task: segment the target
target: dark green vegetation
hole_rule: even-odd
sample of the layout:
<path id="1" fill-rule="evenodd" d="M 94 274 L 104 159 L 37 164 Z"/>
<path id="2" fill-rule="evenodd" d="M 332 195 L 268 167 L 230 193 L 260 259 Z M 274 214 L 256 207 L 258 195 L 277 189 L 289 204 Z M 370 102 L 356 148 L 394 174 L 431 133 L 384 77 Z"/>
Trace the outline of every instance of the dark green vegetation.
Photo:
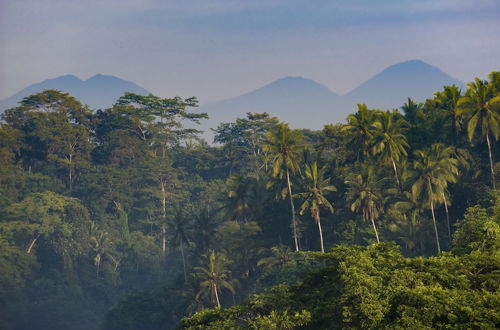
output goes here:
<path id="1" fill-rule="evenodd" d="M 197 131 L 184 123 L 201 120 L 207 116 L 190 110 L 197 105 L 196 99 L 164 99 L 127 93 L 110 109 L 92 111 L 67 94 L 51 90 L 25 98 L 19 106 L 4 112 L 0 135 L 0 329 L 166 329 L 181 324 L 184 328 L 230 327 L 265 329 L 310 328 L 430 328 L 434 327 L 493 328 L 499 326 L 500 292 L 500 204 L 497 190 L 500 125 L 500 73 L 493 72 L 487 82 L 477 79 L 463 91 L 448 85 L 421 105 L 409 100 L 399 110 L 383 111 L 360 106 L 345 124 L 326 125 L 322 131 L 294 130 L 269 115 L 252 113 L 232 123 L 221 123 L 215 132 L 217 145 L 211 146 L 197 138 Z"/>

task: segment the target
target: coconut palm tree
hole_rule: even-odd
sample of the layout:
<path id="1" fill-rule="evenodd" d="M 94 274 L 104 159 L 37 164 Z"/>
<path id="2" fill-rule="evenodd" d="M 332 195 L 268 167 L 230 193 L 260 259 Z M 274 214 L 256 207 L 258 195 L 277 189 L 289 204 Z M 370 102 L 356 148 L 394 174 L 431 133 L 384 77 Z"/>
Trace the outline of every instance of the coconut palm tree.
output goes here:
<path id="1" fill-rule="evenodd" d="M 375 123 L 374 122 L 375 129 L 373 133 L 373 142 L 372 153 L 379 156 L 383 164 L 390 164 L 393 168 L 398 189 L 401 189 L 396 163 L 400 161 L 402 157 L 406 157 L 407 153 L 406 148 L 409 147 L 405 134 L 408 124 L 400 114 L 396 111 L 387 111 L 379 114 Z"/>
<path id="2" fill-rule="evenodd" d="M 292 185 L 290 175 L 295 172 L 299 171 L 299 166 L 298 161 L 302 147 L 300 144 L 302 137 L 299 131 L 290 129 L 287 124 L 281 122 L 278 126 L 276 131 L 271 131 L 266 134 L 267 139 L 266 143 L 263 147 L 263 150 L 268 153 L 269 156 L 272 161 L 272 176 L 282 179 L 286 179 L 288 195 L 289 197 L 292 216 L 292 220 L 293 236 L 295 244 L 295 250 L 299 252 L 299 247 L 296 221 L 295 208 L 293 200 Z"/>
<path id="3" fill-rule="evenodd" d="M 96 277 L 100 277 L 99 276 L 100 269 L 103 258 L 108 252 L 111 243 L 108 236 L 107 232 L 99 230 L 95 222 L 91 222 L 90 233 L 91 245 L 94 255 L 93 260 L 96 267 Z"/>
<path id="4" fill-rule="evenodd" d="M 185 254 L 184 250 L 184 246 L 189 244 L 190 240 L 188 237 L 189 233 L 189 226 L 188 222 L 186 218 L 180 209 L 176 211 L 176 212 L 174 217 L 170 219 L 168 229 L 169 227 L 169 235 L 173 246 L 178 246 L 180 249 L 182 260 L 183 266 L 183 270 L 185 283 L 187 283 L 187 274 Z"/>
<path id="5" fill-rule="evenodd" d="M 240 175 L 234 175 L 229 177 L 226 187 L 227 187 L 227 198 L 225 206 L 229 220 L 240 220 L 247 222 L 251 210 L 252 198 L 254 194 L 255 180 L 251 177 Z"/>
<path id="6" fill-rule="evenodd" d="M 321 252 L 324 252 L 324 246 L 322 230 L 320 218 L 320 211 L 322 207 L 326 208 L 333 213 L 333 207 L 329 201 L 325 197 L 326 192 L 331 191 L 336 191 L 336 187 L 329 183 L 330 178 L 325 178 L 325 169 L 324 167 L 318 170 L 317 162 L 315 161 L 311 164 L 306 165 L 305 174 L 305 185 L 306 191 L 294 195 L 305 200 L 300 207 L 300 214 L 302 215 L 307 210 L 311 211 L 311 215 L 318 227 L 320 239 Z"/>
<path id="7" fill-rule="evenodd" d="M 235 290 L 233 286 L 229 281 L 230 273 L 226 266 L 227 263 L 223 254 L 211 250 L 205 257 L 205 265 L 196 267 L 194 268 L 196 277 L 200 280 L 198 293 L 196 295 L 196 300 L 200 301 L 203 297 L 208 297 L 211 303 L 215 306 L 219 308 L 221 307 L 220 300 L 220 296 L 224 288 L 230 291 L 234 294 Z"/>
<path id="8" fill-rule="evenodd" d="M 496 190 L 495 183 L 495 177 L 493 159 L 491 148 L 491 138 L 498 140 L 500 133 L 500 95 L 493 83 L 489 83 L 486 81 L 476 78 L 474 82 L 467 84 L 468 89 L 463 97 L 458 101 L 459 113 L 467 119 L 467 135 L 471 144 L 476 136 L 479 142 L 486 140 L 489 154 L 490 168 L 492 188 Z"/>
<path id="9" fill-rule="evenodd" d="M 281 267 L 292 260 L 293 254 L 289 247 L 284 245 L 272 246 L 270 250 L 271 251 L 271 256 L 265 257 L 259 260 L 257 263 L 258 266 L 262 266 L 265 269 L 271 269 L 277 266 Z M 261 249 L 266 252 L 269 251 L 268 249 Z"/>
<path id="10" fill-rule="evenodd" d="M 347 134 L 348 142 L 354 144 L 366 159 L 369 153 L 374 134 L 376 117 L 379 111 L 375 110 L 369 110 L 365 104 L 357 104 L 358 109 L 357 113 L 348 115 L 347 119 L 348 123 L 342 127 L 341 131 Z M 358 157 L 359 159 L 359 152 Z"/>
<path id="11" fill-rule="evenodd" d="M 197 252 L 201 255 L 206 253 L 210 247 L 215 236 L 219 223 L 215 215 L 216 210 L 211 212 L 206 205 L 195 212 L 193 216 L 193 221 L 192 228 L 194 229 L 192 233 L 192 238 L 194 243 L 196 247 Z"/>
<path id="12" fill-rule="evenodd" d="M 443 144 L 438 143 L 432 145 L 429 149 L 423 150 L 417 150 L 414 155 L 415 159 L 413 163 L 413 167 L 417 179 L 412 186 L 412 193 L 414 201 L 421 201 L 423 205 L 427 205 L 431 211 L 433 220 L 437 250 L 439 254 L 441 250 L 438 231 L 435 214 L 435 209 L 436 203 L 442 202 L 443 198 L 446 194 L 447 184 L 452 182 L 456 182 L 458 173 L 458 161 L 454 156 L 453 148 L 444 146 Z"/>
<path id="13" fill-rule="evenodd" d="M 455 142 L 458 135 L 462 128 L 461 117 L 459 114 L 458 102 L 461 96 L 461 91 L 456 85 L 444 86 L 443 91 L 434 92 L 436 104 L 438 109 L 446 114 L 447 119 L 450 123 L 451 131 L 451 141 Z"/>
<path id="14" fill-rule="evenodd" d="M 362 164 L 359 173 L 351 175 L 345 182 L 348 186 L 347 198 L 351 201 L 351 211 L 361 213 L 365 221 L 370 221 L 371 223 L 376 237 L 377 243 L 380 243 L 379 235 L 375 221 L 384 211 L 384 188 L 385 178 L 380 178 L 377 174 L 374 166 L 367 164 Z"/>

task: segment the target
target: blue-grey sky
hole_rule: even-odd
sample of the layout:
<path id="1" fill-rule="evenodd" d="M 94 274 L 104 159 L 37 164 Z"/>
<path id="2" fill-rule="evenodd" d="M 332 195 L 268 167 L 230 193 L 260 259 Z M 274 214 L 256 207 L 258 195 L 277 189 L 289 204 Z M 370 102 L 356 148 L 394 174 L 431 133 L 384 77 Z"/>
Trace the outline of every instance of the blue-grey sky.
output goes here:
<path id="1" fill-rule="evenodd" d="M 421 59 L 466 82 L 476 76 L 485 77 L 491 70 L 500 70 L 500 1 L 496 0 L 264 0 L 6 0 L 0 0 L 0 98 L 5 98 L 32 83 L 65 74 L 75 74 L 84 80 L 97 73 L 109 74 L 133 81 L 160 96 L 198 96 L 202 103 L 238 95 L 285 76 L 302 76 L 316 80 L 338 93 L 343 94 L 390 65 L 411 59 Z"/>

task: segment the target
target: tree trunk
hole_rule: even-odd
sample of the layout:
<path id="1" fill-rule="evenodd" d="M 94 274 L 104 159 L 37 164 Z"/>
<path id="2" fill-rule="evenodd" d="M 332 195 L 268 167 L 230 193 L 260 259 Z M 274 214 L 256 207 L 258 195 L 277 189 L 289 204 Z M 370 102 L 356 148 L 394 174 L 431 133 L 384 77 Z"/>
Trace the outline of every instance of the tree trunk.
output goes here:
<path id="1" fill-rule="evenodd" d="M 183 241 L 181 238 L 180 242 L 181 256 L 182 256 L 183 268 L 184 273 L 185 285 L 187 282 L 187 278 L 186 265 L 183 246 Z"/>
<path id="2" fill-rule="evenodd" d="M 167 215 L 166 212 L 166 196 L 165 183 L 163 179 L 164 178 L 160 178 L 160 187 L 162 195 L 162 215 L 163 219 L 162 230 L 162 252 L 164 257 L 166 254 L 166 231 L 165 224 Z"/>
<path id="3" fill-rule="evenodd" d="M 447 224 L 448 235 L 450 240 L 451 240 L 451 228 L 449 218 L 449 213 L 447 200 L 445 194 L 443 190 L 442 195 L 443 199 L 445 208 Z"/>
<path id="4" fill-rule="evenodd" d="M 372 214 L 370 214 L 370 218 L 376 237 L 377 243 L 381 243 L 380 242 L 378 231 L 376 227 L 375 220 Z"/>
<path id="5" fill-rule="evenodd" d="M 72 190 L 73 177 L 72 168 L 72 154 L 70 154 L 69 157 L 69 187 L 70 193 Z"/>
<path id="6" fill-rule="evenodd" d="M 166 252 L 166 230 L 165 225 L 162 225 L 162 248 L 163 256 L 165 256 Z"/>
<path id="7" fill-rule="evenodd" d="M 489 138 L 489 134 L 487 131 L 486 137 L 488 149 L 489 155 L 490 166 L 491 174 L 492 187 L 495 191 L 496 190 L 495 179 L 494 171 L 493 160 L 491 150 L 490 140 Z"/>
<path id="8" fill-rule="evenodd" d="M 296 221 L 295 216 L 295 209 L 293 201 L 291 185 L 288 167 L 286 167 L 287 183 L 290 202 L 292 215 L 292 220 L 293 234 L 295 245 L 296 252 L 300 251 L 299 247 L 297 233 Z"/>
<path id="9" fill-rule="evenodd" d="M 399 178 L 397 171 L 397 168 L 394 160 L 392 156 L 391 155 L 391 159 L 393 167 L 393 168 L 395 175 L 396 180 L 398 188 L 398 189 L 401 193 L 402 189 Z"/>
<path id="10" fill-rule="evenodd" d="M 220 301 L 219 302 L 218 290 L 217 285 L 218 284 L 214 283 L 214 288 L 216 300 L 217 306 L 219 308 L 221 308 Z"/>
<path id="11" fill-rule="evenodd" d="M 433 199 L 432 201 L 432 196 L 430 202 L 430 203 L 433 220 L 434 229 L 435 231 L 435 235 L 437 247 L 438 255 L 441 251 L 439 240 L 437 225 L 435 217 Z M 432 194 L 432 189 L 431 191 L 431 196 Z"/>
<path id="12" fill-rule="evenodd" d="M 100 277 L 99 276 L 99 272 L 100 268 L 101 257 L 99 253 L 96 257 L 96 278 Z"/>
<path id="13" fill-rule="evenodd" d="M 320 237 L 320 241 L 321 251 L 322 253 L 326 252 L 324 250 L 324 243 L 323 238 L 322 229 L 320 221 L 320 216 L 319 211 L 318 211 L 315 216 L 316 224 L 317 222 Z"/>
<path id="14" fill-rule="evenodd" d="M 160 185 L 162 196 L 162 215 L 165 220 L 166 218 L 166 196 L 165 183 L 163 180 L 163 178 L 160 178 Z"/>
<path id="15" fill-rule="evenodd" d="M 34 245 L 40 236 L 42 234 L 38 234 L 32 241 L 29 245 L 27 251 L 28 254 L 30 254 Z"/>

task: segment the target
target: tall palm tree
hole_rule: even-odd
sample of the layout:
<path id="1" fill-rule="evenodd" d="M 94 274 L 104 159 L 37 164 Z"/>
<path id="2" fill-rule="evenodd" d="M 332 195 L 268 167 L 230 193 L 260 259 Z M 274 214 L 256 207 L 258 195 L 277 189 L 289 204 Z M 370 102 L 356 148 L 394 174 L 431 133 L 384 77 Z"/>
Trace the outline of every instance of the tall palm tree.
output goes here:
<path id="1" fill-rule="evenodd" d="M 109 247 L 111 242 L 109 240 L 108 233 L 104 231 L 99 230 L 95 222 L 91 222 L 90 232 L 91 246 L 94 253 L 94 257 L 93 260 L 96 267 L 96 277 L 99 277 L 100 267 L 104 257 L 108 252 Z"/>
<path id="2" fill-rule="evenodd" d="M 418 103 L 415 102 L 412 98 L 408 98 L 406 104 L 405 102 L 401 108 L 403 111 L 405 119 L 411 124 L 409 125 L 415 125 L 418 121 L 420 116 L 421 118 L 422 114 L 422 104 Z"/>
<path id="3" fill-rule="evenodd" d="M 455 84 L 450 86 L 444 86 L 443 91 L 439 91 L 434 94 L 438 109 L 446 114 L 448 121 L 449 119 L 451 130 L 451 141 L 455 142 L 458 135 L 461 129 L 461 117 L 459 113 L 458 103 L 461 96 L 461 91 Z"/>
<path id="4" fill-rule="evenodd" d="M 362 153 L 364 157 L 368 156 L 374 134 L 376 117 L 379 111 L 375 110 L 369 110 L 365 104 L 357 104 L 358 110 L 355 114 L 348 115 L 347 119 L 348 123 L 342 127 L 342 132 L 347 133 L 347 137 L 350 143 L 354 144 Z M 359 152 L 358 157 L 359 159 Z"/>
<path id="5" fill-rule="evenodd" d="M 336 191 L 336 187 L 329 183 L 330 178 L 325 178 L 325 169 L 324 167 L 318 170 L 317 162 L 315 161 L 311 164 L 306 165 L 305 176 L 305 185 L 306 191 L 296 194 L 297 197 L 305 199 L 300 208 L 300 214 L 303 214 L 309 208 L 311 215 L 318 227 L 320 239 L 321 252 L 324 252 L 324 246 L 322 230 L 320 219 L 320 213 L 321 207 L 327 208 L 331 212 L 333 213 L 333 207 L 329 201 L 325 197 L 326 192 L 331 191 Z"/>
<path id="6" fill-rule="evenodd" d="M 215 215 L 216 210 L 211 212 L 207 206 L 203 206 L 194 213 L 193 218 L 193 222 L 192 226 L 193 228 L 192 237 L 199 255 L 205 254 L 209 249 L 216 234 L 217 228 L 219 223 Z"/>
<path id="7" fill-rule="evenodd" d="M 481 143 L 486 138 L 489 156 L 492 188 L 496 190 L 495 183 L 495 177 L 493 159 L 492 155 L 490 138 L 498 139 L 500 135 L 500 95 L 493 83 L 489 83 L 486 81 L 476 78 L 474 82 L 467 84 L 468 89 L 463 97 L 459 100 L 458 105 L 460 114 L 466 117 L 467 121 L 467 133 L 469 141 L 473 142 L 475 135 Z"/>
<path id="8" fill-rule="evenodd" d="M 262 266 L 265 269 L 271 269 L 277 266 L 281 267 L 292 260 L 293 254 L 289 247 L 281 245 L 271 247 L 270 252 L 271 250 L 271 256 L 265 257 L 259 260 L 257 263 L 258 266 Z M 263 250 L 268 251 L 268 249 L 261 249 Z"/>
<path id="9" fill-rule="evenodd" d="M 388 213 L 389 215 L 393 215 L 392 220 L 388 227 L 388 230 L 394 233 L 398 240 L 402 241 L 404 249 L 408 252 L 413 254 L 415 250 L 418 250 L 418 242 L 422 243 L 422 234 L 421 211 L 422 209 L 419 204 L 411 199 L 411 193 L 404 191 L 399 200 L 392 205 Z"/>
<path id="10" fill-rule="evenodd" d="M 412 191 L 413 199 L 417 201 L 421 201 L 423 205 L 428 205 L 432 215 L 438 254 L 441 250 L 437 225 L 434 211 L 436 204 L 442 202 L 445 195 L 448 183 L 456 182 L 458 171 L 458 161 L 454 156 L 454 149 L 451 147 L 446 147 L 442 144 L 438 143 L 432 145 L 428 150 L 417 150 L 415 153 L 415 159 L 413 165 L 417 179 L 412 186 Z"/>
<path id="11" fill-rule="evenodd" d="M 272 176 L 282 179 L 286 178 L 288 194 L 290 202 L 292 217 L 293 236 L 295 244 L 296 251 L 299 251 L 299 247 L 297 229 L 295 209 L 293 199 L 292 186 L 290 176 L 290 174 L 299 171 L 299 166 L 298 161 L 302 147 L 300 144 L 302 137 L 300 132 L 296 130 L 291 130 L 286 123 L 280 123 L 278 126 L 276 131 L 271 131 L 266 134 L 267 139 L 266 143 L 263 147 L 264 152 L 268 152 L 269 156 L 272 160 Z"/>
<path id="12" fill-rule="evenodd" d="M 380 155 L 380 158 L 383 163 L 392 165 L 394 172 L 398 189 L 401 189 L 401 187 L 396 164 L 403 157 L 407 156 L 406 148 L 409 147 L 405 134 L 408 124 L 397 111 L 392 112 L 387 111 L 379 114 L 374 125 L 376 128 L 374 132 L 372 152 L 375 155 Z"/>
<path id="13" fill-rule="evenodd" d="M 174 246 L 179 246 L 181 254 L 183 265 L 183 270 L 185 283 L 187 283 L 187 274 L 185 254 L 184 250 L 184 246 L 189 244 L 188 231 L 189 231 L 188 227 L 189 225 L 187 220 L 181 210 L 177 210 L 175 216 L 169 220 L 170 237 Z"/>
<path id="14" fill-rule="evenodd" d="M 359 173 L 351 175 L 345 183 L 348 185 L 348 189 L 347 198 L 352 201 L 351 208 L 352 212 L 358 212 L 362 214 L 365 221 L 370 221 L 371 223 L 376 237 L 377 243 L 380 243 L 380 238 L 375 221 L 384 211 L 384 184 L 385 178 L 380 178 L 377 174 L 375 168 L 371 165 L 363 164 L 360 169 Z"/>
<path id="15" fill-rule="evenodd" d="M 227 210 L 227 214 L 231 220 L 242 220 L 247 222 L 251 208 L 253 194 L 255 186 L 255 180 L 251 177 L 240 175 L 231 175 L 227 182 L 227 202 L 225 206 Z"/>
<path id="16" fill-rule="evenodd" d="M 211 303 L 215 306 L 219 308 L 221 307 L 220 301 L 220 297 L 223 288 L 224 288 L 230 291 L 234 294 L 235 290 L 233 286 L 229 281 L 230 273 L 226 266 L 226 260 L 222 254 L 212 250 L 205 256 L 206 262 L 204 266 L 199 266 L 194 268 L 196 274 L 200 280 L 198 293 L 196 295 L 196 300 L 200 301 L 204 297 L 208 297 Z"/>

